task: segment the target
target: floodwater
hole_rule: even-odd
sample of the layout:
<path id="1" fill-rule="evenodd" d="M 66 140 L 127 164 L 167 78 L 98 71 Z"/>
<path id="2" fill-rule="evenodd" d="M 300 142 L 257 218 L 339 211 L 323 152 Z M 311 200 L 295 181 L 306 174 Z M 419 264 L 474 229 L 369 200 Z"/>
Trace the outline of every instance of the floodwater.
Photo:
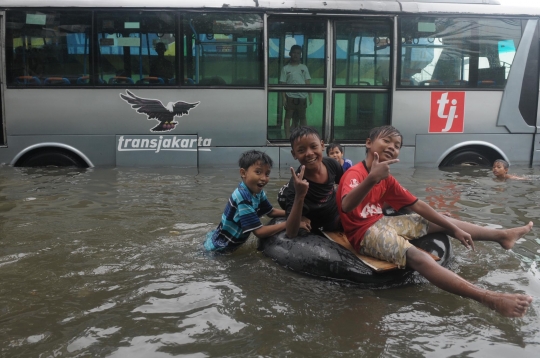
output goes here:
<path id="1" fill-rule="evenodd" d="M 212 256 L 200 250 L 205 233 L 217 225 L 226 202 L 239 181 L 238 169 L 210 170 L 195 173 L 173 168 L 100 168 L 84 170 L 47 168 L 41 169 L 0 167 L 0 357 L 11 357 L 337 357 L 537 357 L 540 349 L 540 171 L 526 168 L 512 168 L 512 174 L 528 175 L 530 180 L 496 183 L 488 170 L 446 171 L 419 169 L 396 169 L 391 171 L 405 187 L 437 209 L 478 224 L 496 228 L 522 225 L 532 220 L 536 226 L 508 252 L 492 243 L 478 242 L 476 252 L 468 251 L 454 240 L 454 271 L 480 286 L 498 291 L 527 293 L 535 298 L 531 308 L 523 319 L 504 318 L 477 303 L 444 292 L 427 283 L 385 290 L 364 290 L 353 285 L 315 279 L 285 269 L 259 253 L 253 238 L 232 255 Z M 266 190 L 274 205 L 278 188 L 288 180 L 288 171 L 276 172 Z"/>

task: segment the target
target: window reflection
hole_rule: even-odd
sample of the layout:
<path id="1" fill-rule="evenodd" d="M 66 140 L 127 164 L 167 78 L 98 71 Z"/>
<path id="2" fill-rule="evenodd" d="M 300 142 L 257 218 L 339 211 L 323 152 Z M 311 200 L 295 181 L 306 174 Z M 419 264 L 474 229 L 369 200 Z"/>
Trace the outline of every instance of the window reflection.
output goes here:
<path id="1" fill-rule="evenodd" d="M 408 87 L 457 87 L 480 88 L 504 88 L 521 35 L 521 24 L 520 20 L 506 19 L 444 18 L 405 17 L 401 21 L 401 79 L 397 86 Z"/>
<path id="2" fill-rule="evenodd" d="M 375 127 L 388 124 L 388 93 L 359 92 L 348 92 L 346 93 L 335 93 L 334 111 L 333 138 L 338 141 L 347 141 L 364 142 L 368 136 L 371 129 Z"/>
<path id="3" fill-rule="evenodd" d="M 7 81 L 9 85 L 26 86 L 68 86 L 72 84 L 76 84 L 79 79 L 88 76 L 90 68 L 89 63 L 89 41 L 91 22 L 91 12 L 53 11 L 11 11 L 7 13 L 6 42 Z"/>
<path id="4" fill-rule="evenodd" d="M 343 21 L 336 24 L 335 63 L 336 72 L 335 79 L 336 86 L 388 86 L 390 77 L 391 33 L 391 22 L 381 22 L 365 21 L 361 22 Z"/>
<path id="5" fill-rule="evenodd" d="M 186 15 L 183 25 L 185 47 L 184 52 L 184 84 L 189 85 L 212 86 L 263 86 L 262 72 L 263 64 L 262 44 L 263 24 L 262 17 L 258 14 L 236 14 L 195 13 Z"/>
<path id="6" fill-rule="evenodd" d="M 268 45 L 269 49 L 268 54 L 268 80 L 270 85 L 287 84 L 286 81 L 282 81 L 282 69 L 292 61 L 291 53 L 293 49 L 300 50 L 300 63 L 305 66 L 310 76 L 310 84 L 315 85 L 321 85 L 325 83 L 326 26 L 326 22 L 320 19 L 278 18 L 269 18 L 268 25 Z M 305 85 L 305 83 L 288 83 L 292 85 Z"/>
<path id="7" fill-rule="evenodd" d="M 125 86 L 142 85 L 161 85 L 174 84 L 176 76 L 175 47 L 175 14 L 164 12 L 141 13 L 135 12 L 104 12 L 97 14 L 99 54 L 97 71 L 96 84 Z"/>
<path id="8" fill-rule="evenodd" d="M 268 98 L 268 139 L 273 140 L 289 140 L 290 132 L 296 127 L 306 125 L 316 128 L 322 136 L 323 131 L 324 105 L 325 97 L 323 93 L 319 92 L 297 92 L 269 91 Z M 305 98 L 299 96 L 305 95 Z M 284 100 L 288 97 L 288 101 Z"/>

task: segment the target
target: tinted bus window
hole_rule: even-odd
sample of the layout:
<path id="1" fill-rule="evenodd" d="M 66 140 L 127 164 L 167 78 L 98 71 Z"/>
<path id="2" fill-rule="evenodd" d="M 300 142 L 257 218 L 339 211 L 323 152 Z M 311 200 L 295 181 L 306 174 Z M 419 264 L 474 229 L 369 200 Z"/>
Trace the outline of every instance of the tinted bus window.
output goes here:
<path id="1" fill-rule="evenodd" d="M 405 87 L 454 87 L 477 88 L 504 88 L 522 32 L 521 21 L 510 19 L 447 18 L 404 17 L 401 21 L 401 72 L 398 86 Z"/>
<path id="2" fill-rule="evenodd" d="M 300 51 L 300 62 L 307 67 L 310 75 L 310 84 L 315 85 L 321 85 L 325 84 L 326 27 L 326 21 L 320 19 L 290 18 L 270 18 L 268 22 L 268 66 L 268 78 L 269 84 L 288 84 L 286 78 L 282 74 L 284 66 L 291 62 L 291 49 Z"/>
<path id="3" fill-rule="evenodd" d="M 364 142 L 367 138 L 371 129 L 380 126 L 385 125 L 389 123 L 388 108 L 388 93 L 364 92 L 349 92 L 345 93 L 336 93 L 334 100 L 334 109 L 333 138 L 337 141 L 347 141 Z"/>
<path id="4" fill-rule="evenodd" d="M 326 70 L 326 20 L 289 17 L 274 17 L 268 19 L 268 82 L 270 86 L 282 86 L 291 87 L 290 91 L 269 91 L 268 104 L 268 140 L 288 140 L 291 131 L 296 127 L 306 125 L 314 127 L 323 135 L 325 103 L 325 97 L 323 93 L 304 90 L 300 90 L 301 87 L 310 86 L 321 86 L 325 84 Z"/>
<path id="5" fill-rule="evenodd" d="M 388 86 L 390 77 L 390 53 L 391 49 L 390 40 L 392 33 L 391 22 L 355 21 L 341 21 L 336 24 L 335 61 L 335 86 Z"/>
<path id="6" fill-rule="evenodd" d="M 263 55 L 262 50 L 263 22 L 262 17 L 258 14 L 242 14 L 190 13 L 184 15 L 183 29 L 184 49 L 184 84 L 189 85 L 212 86 L 263 86 Z"/>
<path id="7" fill-rule="evenodd" d="M 290 134 L 293 129 L 299 126 L 309 126 L 315 128 L 322 136 L 324 132 L 323 123 L 324 125 L 325 95 L 321 92 L 304 92 L 292 91 L 288 92 L 278 91 L 268 91 L 268 140 L 289 140 Z M 283 106 L 278 107 L 278 103 Z"/>
<path id="8" fill-rule="evenodd" d="M 92 16 L 90 12 L 50 11 L 11 11 L 7 13 L 6 30 L 6 44 L 7 78 L 8 85 L 25 86 L 67 86 L 76 84 L 79 79 L 88 76 L 90 70 L 89 61 L 89 40 Z"/>
<path id="9" fill-rule="evenodd" d="M 138 85 L 164 85 L 176 83 L 175 37 L 175 15 L 171 12 L 100 12 L 96 14 L 99 55 L 98 55 L 96 85 L 119 85 L 123 86 Z"/>

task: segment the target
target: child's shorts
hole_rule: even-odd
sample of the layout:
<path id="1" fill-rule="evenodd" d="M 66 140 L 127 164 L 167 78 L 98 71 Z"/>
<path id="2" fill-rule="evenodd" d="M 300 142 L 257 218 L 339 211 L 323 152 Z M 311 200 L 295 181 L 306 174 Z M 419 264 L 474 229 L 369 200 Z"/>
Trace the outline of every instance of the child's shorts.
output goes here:
<path id="1" fill-rule="evenodd" d="M 203 244 L 205 250 L 210 251 L 216 251 L 221 249 L 214 245 L 213 239 L 212 239 L 215 232 L 215 230 L 212 230 L 206 234 L 206 239 Z"/>
<path id="2" fill-rule="evenodd" d="M 359 253 L 397 264 L 399 268 L 405 268 L 406 264 L 406 253 L 409 248 L 414 246 L 408 241 L 426 235 L 428 230 L 429 221 L 417 214 L 410 215 L 404 215 L 388 217 L 384 217 L 379 220 L 367 230 L 361 243 Z"/>

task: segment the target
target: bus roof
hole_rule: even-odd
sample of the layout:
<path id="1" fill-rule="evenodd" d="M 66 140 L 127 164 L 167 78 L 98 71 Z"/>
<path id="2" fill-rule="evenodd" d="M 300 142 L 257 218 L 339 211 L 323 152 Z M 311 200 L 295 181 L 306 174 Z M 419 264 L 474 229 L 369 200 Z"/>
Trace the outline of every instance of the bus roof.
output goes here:
<path id="1" fill-rule="evenodd" d="M 536 7 L 512 6 L 501 5 L 498 0 L 379 0 L 375 1 L 363 0 L 258 0 L 207 0 L 203 1 L 197 0 L 160 0 L 152 2 L 145 0 L 49 0 L 45 2 L 41 0 L 3 0 L 0 5 L 0 9 L 33 7 L 38 8 L 68 7 L 75 8 L 138 8 L 155 9 L 174 8 L 197 9 L 259 10 L 270 10 L 292 12 L 308 12 L 341 13 L 345 12 L 372 13 L 376 12 L 387 13 L 438 13 L 512 15 L 540 15 L 540 8 Z"/>

